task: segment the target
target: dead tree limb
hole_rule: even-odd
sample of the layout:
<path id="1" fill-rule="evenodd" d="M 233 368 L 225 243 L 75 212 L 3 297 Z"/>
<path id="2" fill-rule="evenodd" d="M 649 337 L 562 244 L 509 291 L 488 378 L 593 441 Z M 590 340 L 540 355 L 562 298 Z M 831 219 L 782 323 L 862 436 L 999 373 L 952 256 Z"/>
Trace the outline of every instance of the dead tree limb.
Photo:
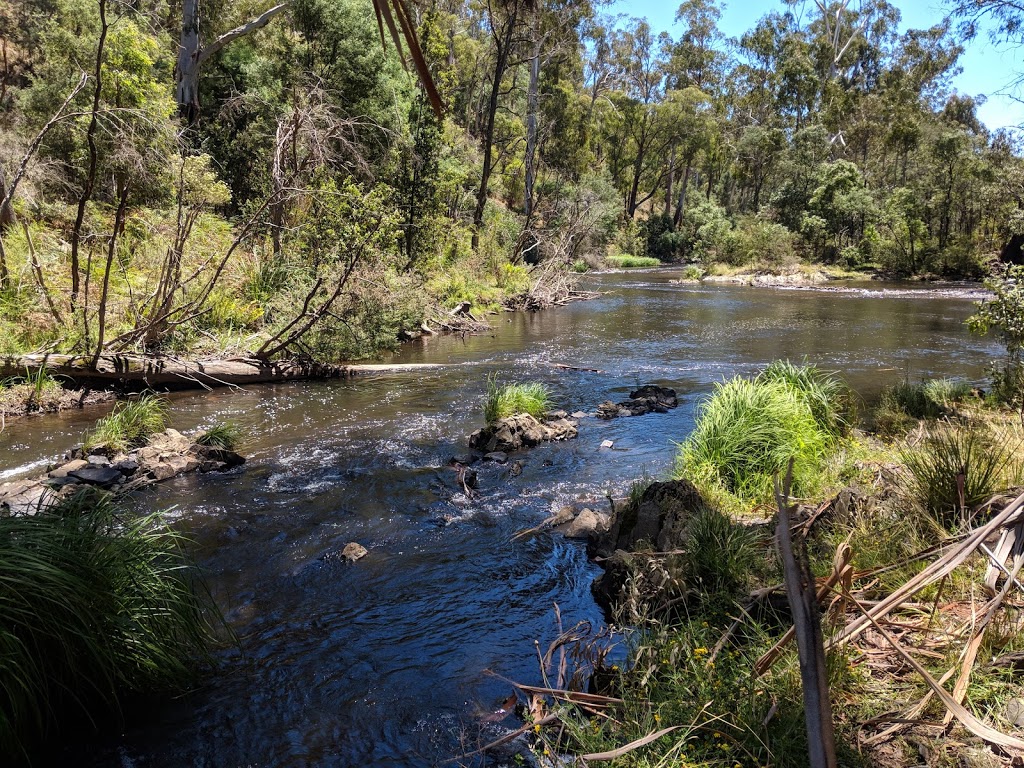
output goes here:
<path id="1" fill-rule="evenodd" d="M 797 642 L 804 703 L 810 768 L 836 768 L 834 725 L 829 696 L 827 671 L 817 594 L 804 547 L 798 553 L 794 551 L 790 515 L 796 509 L 789 504 L 793 465 L 792 458 L 782 485 L 776 480 L 775 496 L 778 508 L 777 536 L 780 555 L 783 563 L 787 598 L 792 611 Z"/>

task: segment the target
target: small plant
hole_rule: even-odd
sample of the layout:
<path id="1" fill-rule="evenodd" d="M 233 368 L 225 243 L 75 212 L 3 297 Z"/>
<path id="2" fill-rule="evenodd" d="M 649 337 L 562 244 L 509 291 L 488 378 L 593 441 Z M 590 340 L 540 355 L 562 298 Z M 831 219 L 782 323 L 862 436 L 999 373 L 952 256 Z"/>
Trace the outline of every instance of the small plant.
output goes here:
<path id="1" fill-rule="evenodd" d="M 241 438 L 242 433 L 241 428 L 236 422 L 228 421 L 215 424 L 198 435 L 196 440 L 198 444 L 214 448 L 231 451 L 235 450 Z"/>
<path id="2" fill-rule="evenodd" d="M 204 616 L 206 608 L 181 552 L 181 536 L 164 526 L 159 515 L 120 517 L 106 496 L 84 490 L 33 515 L 0 517 L 0 689 L 4 703 L 0 715 L 0 754 L 29 758 L 35 746 L 57 734 L 64 723 L 97 723 L 96 712 L 118 714 L 121 701 L 128 694 L 180 689 L 191 680 L 197 659 L 203 657 L 214 638 L 213 627 Z"/>
<path id="3" fill-rule="evenodd" d="M 996 399 L 1009 405 L 1021 405 L 1021 397 L 1024 392 L 1024 267 L 1011 265 L 985 282 L 986 287 L 993 293 L 992 297 L 976 304 L 977 312 L 966 320 L 971 332 L 982 334 L 995 330 L 1006 348 L 1006 360 L 1003 366 L 994 365 L 992 369 L 993 379 L 993 395 Z"/>
<path id="4" fill-rule="evenodd" d="M 968 382 L 945 378 L 912 383 L 908 381 L 898 383 L 884 390 L 874 415 L 875 427 L 881 434 L 894 435 L 910 430 L 918 420 L 932 420 L 954 414 L 957 407 L 972 397 L 973 389 Z"/>
<path id="5" fill-rule="evenodd" d="M 606 256 L 605 259 L 611 266 L 622 269 L 627 268 L 641 268 L 662 266 L 662 262 L 656 258 L 646 257 L 640 257 L 627 254 L 612 256 Z"/>
<path id="6" fill-rule="evenodd" d="M 701 267 L 695 264 L 692 264 L 685 267 L 681 275 L 681 279 L 690 281 L 699 280 L 704 276 L 704 272 Z"/>
<path id="7" fill-rule="evenodd" d="M 153 394 L 146 394 L 134 401 L 118 403 L 110 414 L 98 421 L 95 428 L 86 435 L 85 442 L 86 450 L 99 446 L 105 446 L 114 451 L 126 451 L 144 444 L 150 436 L 166 428 L 168 403 L 164 398 Z"/>
<path id="8" fill-rule="evenodd" d="M 538 419 L 543 417 L 551 405 L 550 391 L 546 385 L 536 382 L 531 383 L 499 385 L 495 376 L 490 376 L 488 380 L 487 394 L 484 405 L 484 417 L 488 424 L 518 413 L 526 413 Z"/>
<path id="9" fill-rule="evenodd" d="M 570 267 L 573 272 L 580 274 L 589 272 L 591 267 L 585 259 L 577 258 L 572 263 Z"/>
<path id="10" fill-rule="evenodd" d="M 730 599 L 746 585 L 759 560 L 763 560 L 763 554 L 758 546 L 760 537 L 754 530 L 735 521 L 727 514 L 717 509 L 705 506 L 688 522 L 686 551 L 687 584 L 697 585 L 703 595 L 717 600 Z"/>
<path id="11" fill-rule="evenodd" d="M 1002 440 L 996 440 L 984 429 L 977 426 L 946 422 L 935 425 L 928 430 L 921 445 L 915 448 L 905 447 L 899 454 L 909 473 L 908 490 L 924 511 L 945 527 L 954 527 L 964 522 L 972 509 L 989 498 L 999 488 L 1003 474 L 1015 449 Z"/>

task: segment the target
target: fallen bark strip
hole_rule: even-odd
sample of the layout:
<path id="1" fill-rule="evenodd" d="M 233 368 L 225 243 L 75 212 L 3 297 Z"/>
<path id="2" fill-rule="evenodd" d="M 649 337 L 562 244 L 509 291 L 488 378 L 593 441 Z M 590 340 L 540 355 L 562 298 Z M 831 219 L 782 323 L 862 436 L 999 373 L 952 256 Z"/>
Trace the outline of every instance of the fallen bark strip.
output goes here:
<path id="1" fill-rule="evenodd" d="M 309 379 L 344 378 L 365 373 L 388 373 L 443 367 L 439 364 L 367 364 L 331 365 L 305 361 L 267 361 L 254 358 L 237 358 L 201 361 L 188 361 L 173 357 L 128 355 L 102 355 L 94 361 L 92 356 L 48 354 L 0 356 L 0 379 L 43 370 L 53 376 L 63 377 L 78 383 L 100 384 L 104 385 L 135 384 L 170 389 L 208 388 Z"/>

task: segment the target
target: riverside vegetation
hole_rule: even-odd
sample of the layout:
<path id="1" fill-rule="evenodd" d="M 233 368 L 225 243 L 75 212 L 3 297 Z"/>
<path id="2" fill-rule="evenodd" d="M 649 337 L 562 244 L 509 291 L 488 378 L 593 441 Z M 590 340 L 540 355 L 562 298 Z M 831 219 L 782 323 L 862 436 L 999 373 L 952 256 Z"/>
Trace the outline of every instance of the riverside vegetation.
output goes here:
<path id="1" fill-rule="evenodd" d="M 571 655 L 593 680 L 589 698 L 575 696 L 562 672 L 557 679 L 571 691 L 549 700 L 541 689 L 531 693 L 539 751 L 591 756 L 623 766 L 804 766 L 809 759 L 797 651 L 784 635 L 793 622 L 778 596 L 783 572 L 769 533 L 776 506 L 772 484 L 796 460 L 791 489 L 798 504 L 798 533 L 817 581 L 827 647 L 828 691 L 835 717 L 839 765 L 858 766 L 979 766 L 1009 765 L 1019 746 L 1019 660 L 1022 648 L 1020 602 L 1005 600 L 1022 560 L 1003 566 L 1005 534 L 991 557 L 975 547 L 915 594 L 906 587 L 938 564 L 949 551 L 1000 513 L 1024 483 L 1024 437 L 1019 414 L 1020 392 L 1006 383 L 1020 381 L 1020 312 L 1015 276 L 1008 276 L 970 319 L 972 328 L 998 330 L 1007 347 L 1007 358 L 993 367 L 993 386 L 987 394 L 964 381 L 944 379 L 900 383 L 885 389 L 877 405 L 857 420 L 857 401 L 838 377 L 807 364 L 773 362 L 755 377 L 725 381 L 699 406 L 695 428 L 679 446 L 674 481 L 660 483 L 645 475 L 618 510 L 613 536 L 654 502 L 661 530 L 604 560 L 605 569 L 621 565 L 609 608 L 622 629 L 626 659 L 612 666 L 601 643 L 574 637 Z M 900 593 L 891 614 L 865 634 L 851 634 L 862 612 Z M 935 693 L 956 673 L 957 681 L 948 704 Z"/>
<path id="2" fill-rule="evenodd" d="M 1015 227 L 1024 167 L 1015 137 L 979 123 L 975 100 L 950 88 L 961 52 L 992 2 L 965 2 L 926 29 L 901 29 L 899 9 L 889 3 L 780 5 L 732 41 L 718 28 L 722 8 L 711 0 L 681 2 L 676 33 L 658 33 L 643 19 L 616 20 L 601 3 L 406 3 L 395 0 L 291 0 L 282 3 L 225 1 L 211 14 L 191 0 L 179 6 L 118 0 L 25 0 L 0 4 L 4 34 L 0 81 L 0 342 L 3 352 L 134 353 L 307 358 L 326 363 L 372 355 L 466 300 L 479 307 L 526 306 L 542 279 L 594 267 L 698 261 L 702 271 L 794 268 L 801 261 L 904 275 L 982 276 L 994 258 L 1019 259 L 1022 240 Z M 1021 30 L 1007 8 L 996 33 L 1013 43 Z"/>

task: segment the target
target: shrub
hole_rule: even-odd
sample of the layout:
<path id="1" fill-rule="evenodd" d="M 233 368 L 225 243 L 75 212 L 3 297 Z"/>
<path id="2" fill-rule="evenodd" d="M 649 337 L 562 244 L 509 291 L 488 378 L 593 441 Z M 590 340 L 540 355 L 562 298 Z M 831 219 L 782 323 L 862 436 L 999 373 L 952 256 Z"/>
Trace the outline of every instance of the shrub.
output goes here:
<path id="1" fill-rule="evenodd" d="M 636 268 L 661 266 L 662 262 L 655 258 L 647 257 L 640 257 L 627 254 L 607 256 L 604 259 L 612 266 L 618 268 Z"/>
<path id="2" fill-rule="evenodd" d="M 685 476 L 698 484 L 722 489 L 746 502 L 769 503 L 772 497 L 774 478 L 785 471 L 790 459 L 795 460 L 794 494 L 803 496 L 814 489 L 815 475 L 832 441 L 832 435 L 820 427 L 805 397 L 784 381 L 750 380 L 739 377 L 716 386 L 713 396 L 699 406 L 696 427 L 681 447 L 676 461 L 676 476 Z"/>
<path id="3" fill-rule="evenodd" d="M 992 395 L 999 401 L 1013 405 L 1019 404 L 1024 390 L 1024 362 L 1021 355 L 1024 350 L 1024 266 L 1013 266 L 985 281 L 986 287 L 993 292 L 992 298 L 976 303 L 977 311 L 966 321 L 971 331 L 980 334 L 995 331 L 1006 347 L 1006 360 L 1003 366 L 994 365 L 992 369 L 993 379 Z"/>
<path id="4" fill-rule="evenodd" d="M 735 261 L 739 263 L 756 263 L 768 266 L 782 266 L 795 264 L 798 260 L 797 248 L 798 236 L 781 224 L 771 222 L 759 217 L 745 217 L 738 220 L 735 232 Z"/>
<path id="5" fill-rule="evenodd" d="M 87 450 L 97 446 L 105 446 L 114 451 L 126 451 L 144 444 L 150 436 L 166 428 L 168 403 L 164 398 L 153 394 L 147 394 L 135 400 L 117 403 L 110 414 L 98 421 L 95 428 L 86 435 L 85 446 Z"/>
<path id="6" fill-rule="evenodd" d="M 991 435 L 982 427 L 945 422 L 929 428 L 920 446 L 915 448 L 903 447 L 900 456 L 908 471 L 908 490 L 923 510 L 945 527 L 952 527 L 964 522 L 971 509 L 989 498 L 999 487 L 1002 476 L 1016 447 L 1009 447 L 1004 440 L 993 440 Z"/>
<path id="7" fill-rule="evenodd" d="M 198 444 L 224 450 L 235 450 L 241 438 L 241 428 L 237 423 L 229 421 L 215 424 L 199 434 L 195 439 Z"/>
<path id="8" fill-rule="evenodd" d="M 972 396 L 973 389 L 968 382 L 944 378 L 912 383 L 907 381 L 896 384 L 884 390 L 874 416 L 876 430 L 883 434 L 894 435 L 912 428 L 920 419 L 933 419 L 952 414 L 957 406 Z"/>
<path id="9" fill-rule="evenodd" d="M 518 413 L 526 413 L 537 418 L 542 418 L 551 405 L 550 391 L 543 383 L 512 384 L 498 385 L 496 377 L 489 377 L 487 394 L 484 405 L 484 416 L 488 424 Z"/>
<path id="10" fill-rule="evenodd" d="M 179 689 L 192 678 L 195 662 L 213 641 L 213 630 L 181 552 L 181 536 L 165 527 L 158 514 L 132 519 L 118 516 L 107 498 L 88 491 L 41 509 L 36 515 L 0 517 L 0 689 L 4 695 L 0 713 L 0 753 L 28 759 L 34 746 L 69 722 L 96 722 L 96 712 L 116 712 L 125 694 Z"/>
<path id="11" fill-rule="evenodd" d="M 764 557 L 759 547 L 759 536 L 756 531 L 733 520 L 730 515 L 711 507 L 702 507 L 689 522 L 687 528 L 686 583 L 699 587 L 703 595 L 718 600 L 729 599 L 741 592 L 748 582 L 757 564 Z"/>

